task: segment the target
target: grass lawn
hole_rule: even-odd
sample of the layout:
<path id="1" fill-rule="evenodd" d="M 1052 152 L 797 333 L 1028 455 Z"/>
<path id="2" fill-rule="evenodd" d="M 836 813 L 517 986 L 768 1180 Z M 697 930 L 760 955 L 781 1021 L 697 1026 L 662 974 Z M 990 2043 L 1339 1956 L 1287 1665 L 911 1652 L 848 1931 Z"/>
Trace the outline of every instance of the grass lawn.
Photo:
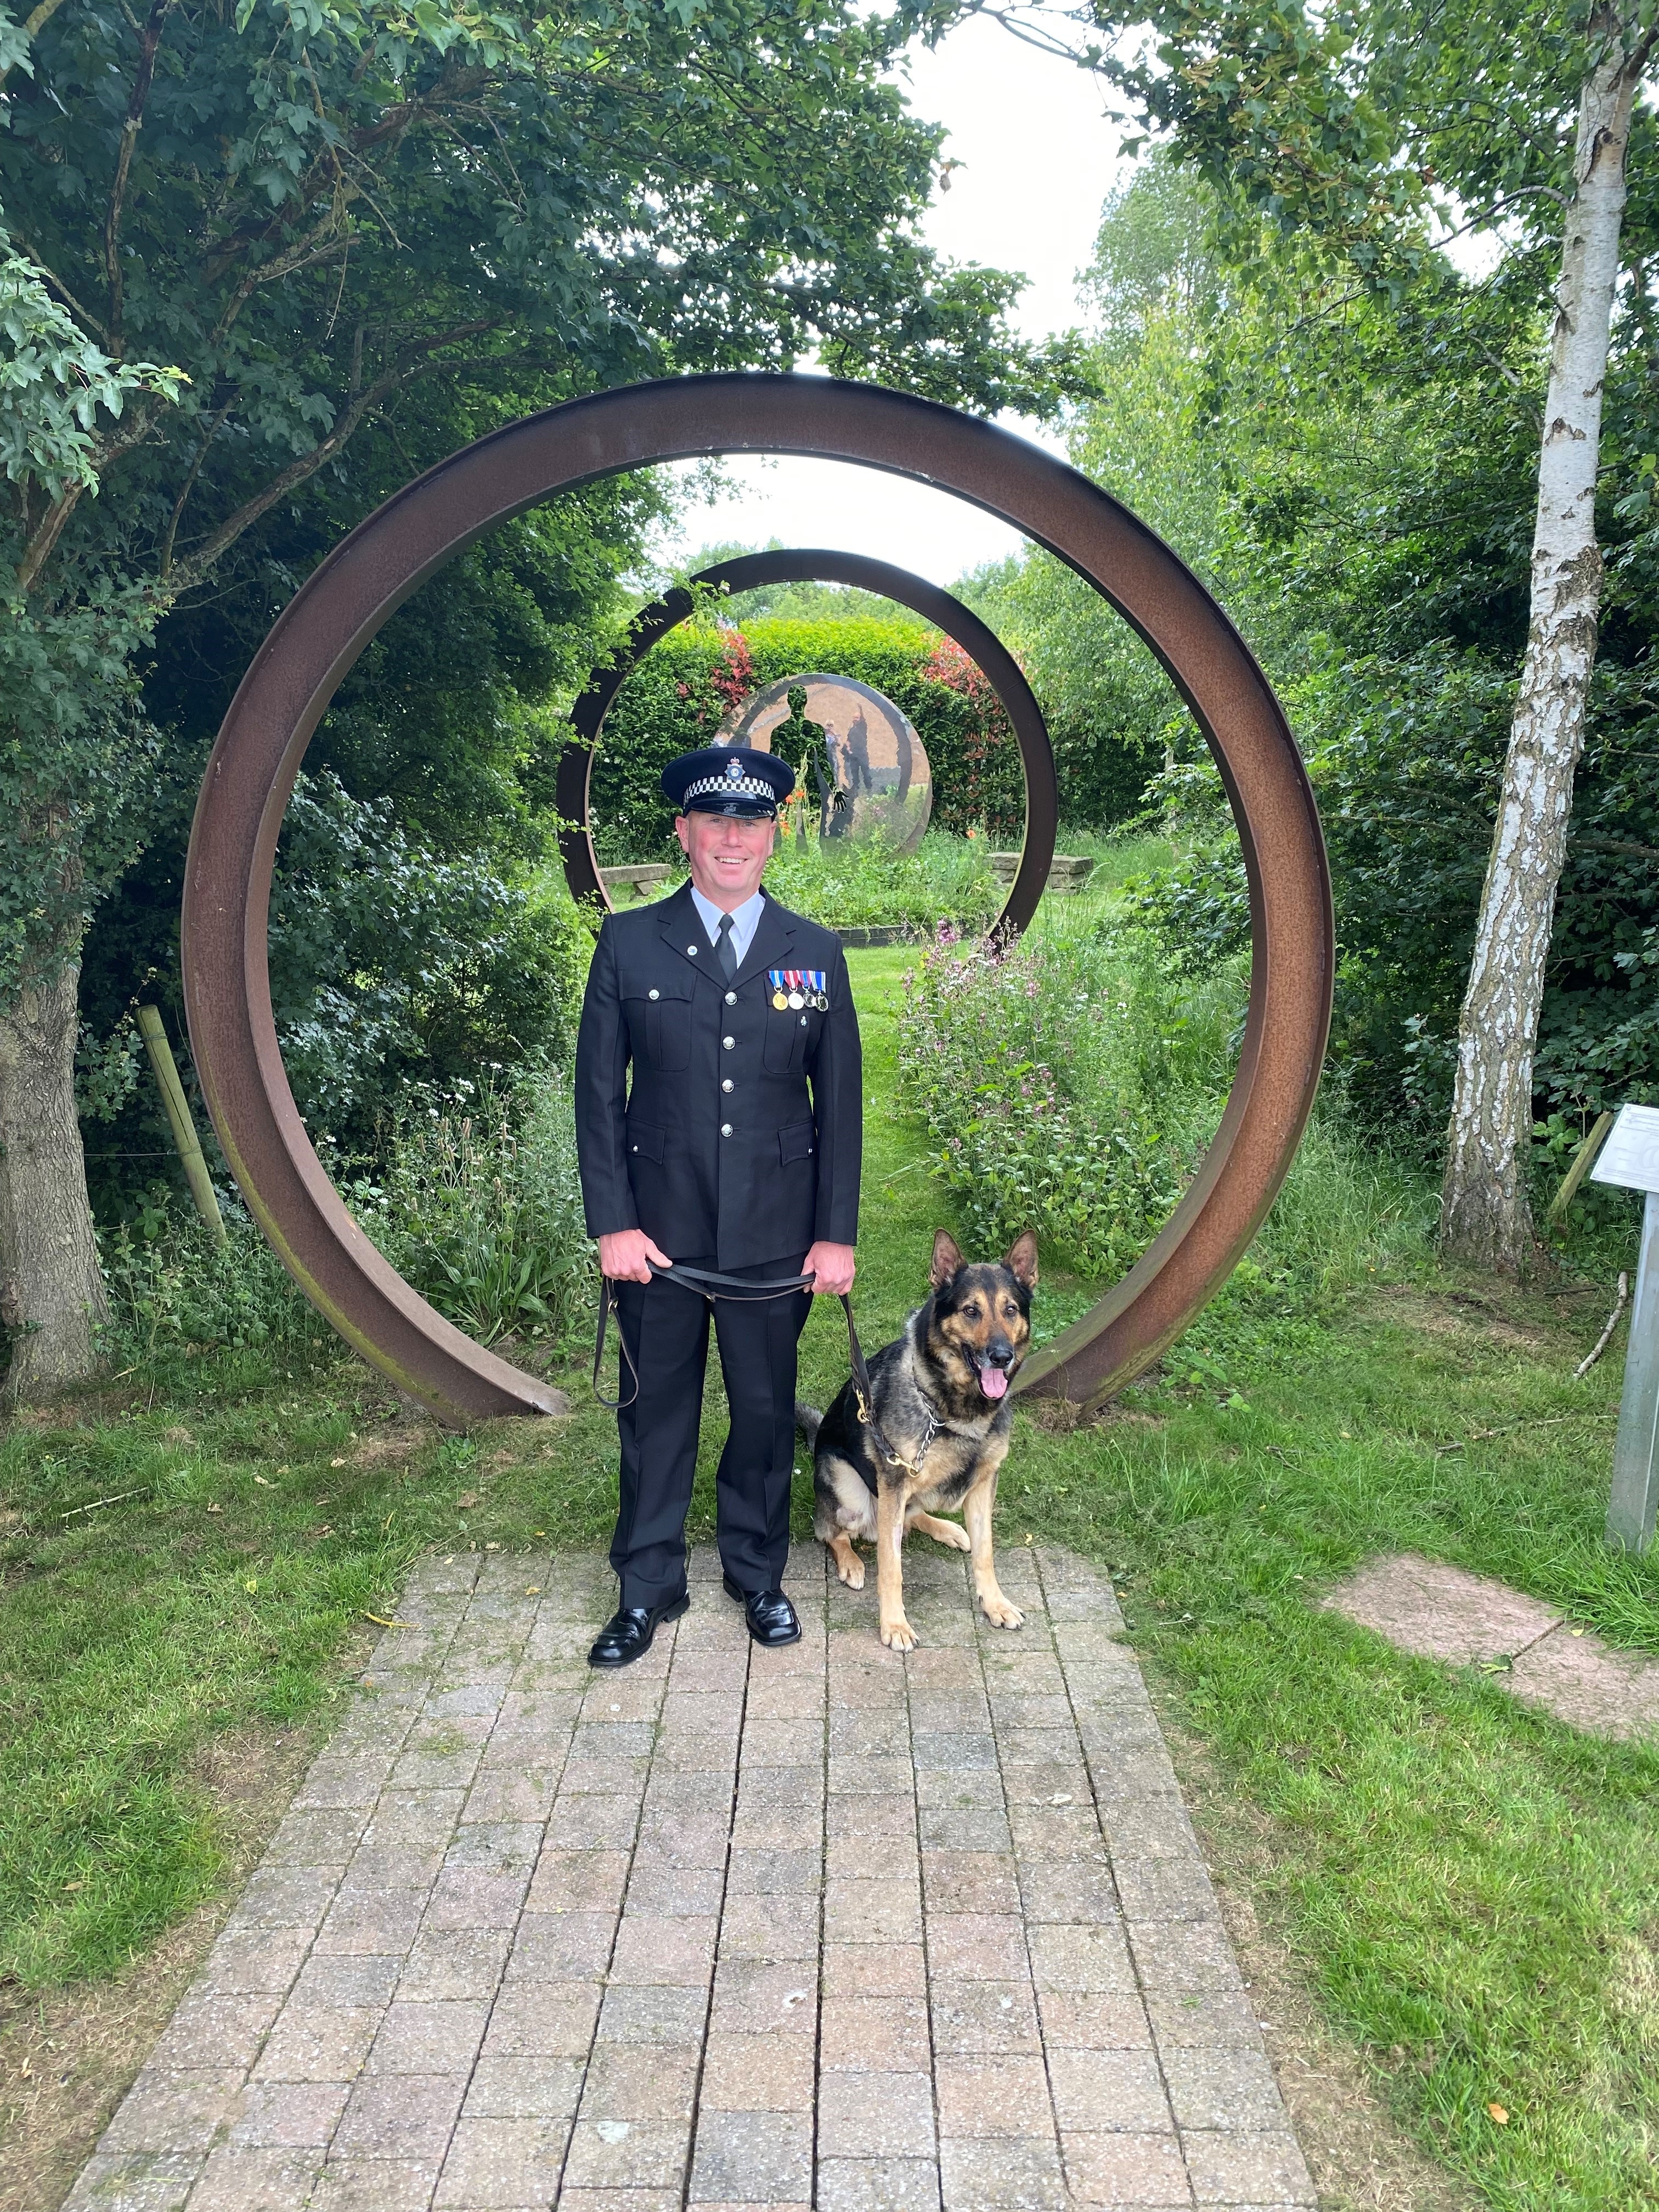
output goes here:
<path id="1" fill-rule="evenodd" d="M 1600 1541 L 1623 1344 L 1581 1385 L 1570 1378 L 1609 1307 L 1603 1284 L 1522 1296 L 1443 1275 L 1406 1234 L 1315 1301 L 1264 1278 L 1221 1302 L 1156 1377 L 1094 1422 L 1021 1413 L 1004 1485 L 1000 1540 L 1060 1540 L 1109 1563 L 1166 1716 L 1204 1748 L 1267 1842 L 1249 1877 L 1256 1901 L 1405 2126 L 1493 2206 L 1562 2211 L 1658 2204 L 1659 1751 L 1592 1741 L 1511 1703 L 1497 1678 L 1413 1662 L 1315 1607 L 1323 1588 L 1367 1554 L 1408 1547 L 1506 1579 L 1620 1643 L 1659 1651 L 1659 1566 L 1611 1555 Z M 569 1421 L 497 1423 L 466 1437 L 441 1436 L 349 1358 L 304 1370 L 249 1355 L 173 1361 L 70 1405 L 11 1421 L 0 1442 L 0 2006 L 119 1974 L 227 1878 L 226 1814 L 203 1775 L 209 1746 L 317 1729 L 341 1694 L 364 1616 L 386 1613 L 409 1559 L 422 1547 L 603 1543 L 614 1492 L 615 1432 L 573 1366 Z M 893 1111 L 896 1008 L 905 953 L 853 954 L 870 1075 L 859 1323 L 867 1344 L 883 1342 L 921 1296 L 938 1204 L 915 1132 Z M 823 1402 L 846 1372 L 838 1308 L 824 1304 L 804 1340 L 803 1394 Z M 1048 1272 L 1037 1297 L 1045 1334 L 1084 1309 L 1090 1291 Z M 694 1509 L 700 1532 L 712 1528 L 712 1449 Z"/>

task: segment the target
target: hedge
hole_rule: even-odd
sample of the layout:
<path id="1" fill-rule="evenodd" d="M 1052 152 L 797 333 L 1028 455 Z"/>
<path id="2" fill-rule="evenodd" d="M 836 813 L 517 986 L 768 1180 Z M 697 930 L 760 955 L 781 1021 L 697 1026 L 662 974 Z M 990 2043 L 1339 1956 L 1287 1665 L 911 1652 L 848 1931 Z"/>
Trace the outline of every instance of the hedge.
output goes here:
<path id="1" fill-rule="evenodd" d="M 659 781 L 663 766 L 678 754 L 710 741 L 728 709 L 763 686 L 790 675 L 824 672 L 853 678 L 884 694 L 908 715 L 922 739 L 933 773 L 933 823 L 962 835 L 975 827 L 1000 847 L 1018 847 L 1024 836 L 1025 793 L 1017 742 L 982 673 L 951 641 L 924 625 L 844 617 L 817 621 L 758 620 L 738 630 L 690 623 L 658 644 L 629 677 L 607 714 L 591 787 L 595 842 L 606 866 L 659 859 L 673 832 Z"/>

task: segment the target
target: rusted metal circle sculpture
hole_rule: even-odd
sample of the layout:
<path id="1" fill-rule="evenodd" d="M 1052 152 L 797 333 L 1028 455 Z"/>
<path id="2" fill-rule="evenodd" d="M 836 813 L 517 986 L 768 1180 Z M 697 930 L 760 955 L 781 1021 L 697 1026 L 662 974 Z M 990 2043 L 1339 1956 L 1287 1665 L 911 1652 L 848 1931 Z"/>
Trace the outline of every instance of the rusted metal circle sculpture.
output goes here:
<path id="1" fill-rule="evenodd" d="M 1080 573 L 1131 623 L 1170 675 L 1210 743 L 1239 828 L 1249 890 L 1253 949 L 1249 1007 L 1234 1085 L 1207 1158 L 1169 1222 L 1120 1285 L 1025 1365 L 1022 1387 L 1083 1401 L 1101 1397 L 1141 1372 L 1188 1323 L 1243 1252 L 1283 1180 L 1314 1100 L 1329 1019 L 1334 943 L 1327 861 L 1310 787 L 1283 713 L 1243 640 L 1197 579 L 1148 528 L 1067 464 L 990 424 L 885 389 L 816 378 L 733 374 L 668 380 L 597 395 L 517 422 L 465 448 L 400 492 L 356 529 L 313 574 L 276 623 L 231 702 L 198 801 L 187 866 L 180 951 L 192 1054 L 221 1146 L 256 1218 L 311 1302 L 360 1352 L 449 1421 L 550 1409 L 553 1394 L 446 1322 L 399 1278 L 354 1222 L 319 1161 L 295 1105 L 277 1047 L 265 957 L 269 896 L 281 821 L 307 744 L 341 679 L 389 617 L 442 565 L 492 526 L 561 490 L 658 462 L 738 452 L 805 454 L 878 467 L 957 494 L 1012 524 Z"/>
<path id="2" fill-rule="evenodd" d="M 1019 869 L 993 930 L 1010 934 L 1024 929 L 1035 915 L 1052 862 L 1058 822 L 1058 787 L 1053 752 L 1045 719 L 1018 665 L 990 629 L 956 598 L 907 571 L 871 558 L 825 549 L 773 550 L 715 563 L 692 576 L 690 584 L 723 587 L 732 596 L 768 584 L 829 580 L 857 586 L 907 606 L 953 640 L 981 668 L 1008 717 L 1019 748 L 1027 793 L 1027 821 Z M 610 905 L 590 836 L 591 769 L 606 714 L 630 673 L 659 641 L 692 613 L 696 602 L 692 590 L 676 588 L 637 615 L 623 651 L 592 672 L 569 717 L 575 734 L 560 758 L 556 792 L 562 855 L 569 889 L 577 899 L 597 897 Z"/>

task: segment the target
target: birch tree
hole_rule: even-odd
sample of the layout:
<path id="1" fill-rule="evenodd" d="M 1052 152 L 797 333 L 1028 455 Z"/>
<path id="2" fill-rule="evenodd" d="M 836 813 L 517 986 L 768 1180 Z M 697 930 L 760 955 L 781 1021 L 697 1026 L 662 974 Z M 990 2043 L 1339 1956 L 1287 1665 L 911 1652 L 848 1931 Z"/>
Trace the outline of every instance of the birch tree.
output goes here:
<path id="1" fill-rule="evenodd" d="M 1595 524 L 1603 382 L 1619 282 L 1626 159 L 1634 104 L 1654 49 L 1656 30 L 1647 10 L 1614 4 L 1598 7 L 1591 25 L 1595 64 L 1580 93 L 1540 453 L 1538 508 L 1532 549 L 1530 623 L 1459 1030 L 1457 1069 L 1442 1196 L 1441 1240 L 1449 1257 L 1510 1270 L 1525 1265 L 1534 1243 L 1524 1172 L 1533 1121 L 1533 1063 L 1553 915 L 1596 647 L 1604 568 Z"/>

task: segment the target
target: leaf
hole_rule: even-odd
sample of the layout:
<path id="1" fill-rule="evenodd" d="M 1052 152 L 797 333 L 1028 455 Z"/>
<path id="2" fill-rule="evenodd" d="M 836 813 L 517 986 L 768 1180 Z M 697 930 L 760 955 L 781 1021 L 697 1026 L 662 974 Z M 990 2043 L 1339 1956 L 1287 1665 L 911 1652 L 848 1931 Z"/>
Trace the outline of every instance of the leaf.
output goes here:
<path id="1" fill-rule="evenodd" d="M 1510 2115 L 1506 2108 L 1496 2101 L 1487 2104 L 1487 2112 L 1495 2123 L 1501 2126 L 1509 2124 Z"/>

